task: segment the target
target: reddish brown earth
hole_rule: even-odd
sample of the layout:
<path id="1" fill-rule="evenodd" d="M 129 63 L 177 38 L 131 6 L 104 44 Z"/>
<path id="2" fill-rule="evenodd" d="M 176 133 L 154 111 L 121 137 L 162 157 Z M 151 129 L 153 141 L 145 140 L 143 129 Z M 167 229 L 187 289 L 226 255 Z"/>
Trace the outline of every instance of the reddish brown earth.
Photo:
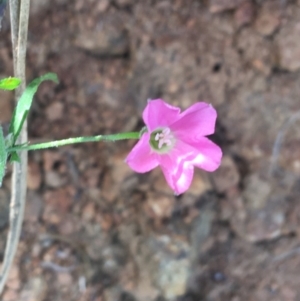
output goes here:
<path id="1" fill-rule="evenodd" d="M 300 0 L 294 0 L 193 0 L 73 0 L 32 0 L 28 46 L 27 75 L 29 80 L 50 71 L 58 73 L 60 84 L 44 83 L 37 93 L 29 120 L 30 142 L 78 136 L 138 130 L 143 126 L 141 114 L 148 98 L 160 97 L 184 109 L 199 99 L 213 103 L 219 114 L 216 134 L 212 137 L 225 151 L 222 166 L 213 175 L 197 170 L 191 189 L 181 197 L 175 197 L 158 169 L 143 175 L 133 173 L 123 161 L 135 142 L 99 143 L 71 146 L 53 150 L 39 151 L 29 154 L 28 190 L 25 219 L 17 256 L 1 301 L 8 301 L 105 301 L 125 300 L 150 301 L 176 300 L 181 301 L 300 301 L 300 124 L 300 38 Z M 10 176 L 10 168 L 0 191 L 0 254 L 3 258 L 7 228 Z M 0 36 L 0 71 L 2 77 L 11 75 L 12 67 L 9 23 L 6 18 Z M 12 110 L 12 94 L 1 91 L 0 122 L 7 127 Z"/>

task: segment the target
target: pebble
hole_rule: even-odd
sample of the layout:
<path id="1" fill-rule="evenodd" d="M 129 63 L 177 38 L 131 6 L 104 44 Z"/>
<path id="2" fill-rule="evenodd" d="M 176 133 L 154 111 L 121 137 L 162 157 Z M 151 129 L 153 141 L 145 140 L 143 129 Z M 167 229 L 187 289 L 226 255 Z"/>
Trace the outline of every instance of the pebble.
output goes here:
<path id="1" fill-rule="evenodd" d="M 244 0 L 210 0 L 209 9 L 210 12 L 213 13 L 220 13 L 227 10 L 231 10 L 235 9 L 244 2 L 246 1 Z"/>
<path id="2" fill-rule="evenodd" d="M 300 38 L 299 40 L 300 32 L 300 22 L 293 22 L 291 21 L 284 25 L 280 30 L 276 40 L 277 41 L 279 61 L 279 67 L 280 67 L 291 72 L 297 72 L 300 68 Z"/>
<path id="3" fill-rule="evenodd" d="M 128 54 L 129 50 L 129 41 L 127 35 L 124 30 L 119 30 L 113 27 L 109 26 L 105 26 L 100 29 L 96 29 L 92 31 L 81 32 L 75 40 L 75 46 L 94 55 L 106 57 L 121 56 Z"/>
<path id="4" fill-rule="evenodd" d="M 212 189 L 212 186 L 210 181 L 209 180 L 207 173 L 204 172 L 197 168 L 196 167 L 194 171 L 194 175 L 190 188 L 188 189 L 188 193 L 193 195 L 196 196 L 200 196 L 206 192 Z M 163 183 L 167 186 L 167 182 Z"/>
<path id="5" fill-rule="evenodd" d="M 63 117 L 63 113 L 64 107 L 62 103 L 60 102 L 55 102 L 48 106 L 48 108 L 46 110 L 46 115 L 48 120 L 51 121 L 55 121 L 61 119 Z"/>
<path id="6" fill-rule="evenodd" d="M 266 36 L 271 36 L 278 28 L 280 24 L 281 20 L 280 10 L 275 7 L 271 7 L 266 3 L 262 8 L 258 10 L 258 15 L 255 22 L 255 28 L 261 35 Z"/>
<path id="7" fill-rule="evenodd" d="M 48 286 L 46 281 L 43 278 L 39 277 L 33 277 L 26 283 L 23 289 L 20 294 L 19 298 L 14 300 L 25 301 L 41 301 L 45 299 L 47 295 L 47 290 Z"/>
<path id="8" fill-rule="evenodd" d="M 147 196 L 147 201 L 145 204 L 145 208 L 146 214 L 155 219 L 158 219 L 169 218 L 172 214 L 174 206 L 174 196 L 170 195 L 162 195 L 155 193 L 149 193 Z"/>
<path id="9" fill-rule="evenodd" d="M 67 181 L 67 179 L 68 178 L 64 177 L 57 172 L 55 171 L 49 171 L 45 173 L 45 183 L 48 187 L 53 188 L 57 188 L 61 187 L 65 185 Z"/>
<path id="10" fill-rule="evenodd" d="M 236 9 L 234 16 L 235 22 L 238 28 L 249 24 L 253 21 L 254 17 L 255 10 L 254 5 L 252 1 L 247 1 L 243 3 Z"/>

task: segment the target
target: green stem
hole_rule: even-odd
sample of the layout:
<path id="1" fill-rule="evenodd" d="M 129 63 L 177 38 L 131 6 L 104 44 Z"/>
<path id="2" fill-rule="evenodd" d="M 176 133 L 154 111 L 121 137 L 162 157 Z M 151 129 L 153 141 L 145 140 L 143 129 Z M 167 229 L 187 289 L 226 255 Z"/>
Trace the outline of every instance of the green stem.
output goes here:
<path id="1" fill-rule="evenodd" d="M 7 149 L 8 152 L 20 151 L 24 150 L 28 151 L 33 150 L 45 149 L 54 147 L 58 147 L 73 144 L 89 142 L 95 142 L 103 140 L 106 141 L 129 140 L 127 139 L 139 139 L 140 137 L 140 133 L 138 132 L 129 132 L 125 133 L 121 133 L 108 135 L 102 135 L 86 137 L 82 137 L 70 138 L 61 140 L 29 145 L 31 144 L 16 145 L 12 147 Z"/>

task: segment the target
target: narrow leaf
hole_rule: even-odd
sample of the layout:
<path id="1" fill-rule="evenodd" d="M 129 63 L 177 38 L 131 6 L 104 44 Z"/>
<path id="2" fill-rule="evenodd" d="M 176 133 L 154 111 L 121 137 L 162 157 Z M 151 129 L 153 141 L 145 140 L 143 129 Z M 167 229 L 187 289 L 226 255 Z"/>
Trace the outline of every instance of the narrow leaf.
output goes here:
<path id="1" fill-rule="evenodd" d="M 36 92 L 39 86 L 43 81 L 47 80 L 51 80 L 57 83 L 58 83 L 58 79 L 56 74 L 54 73 L 48 73 L 46 74 L 33 80 L 26 88 L 19 100 L 15 109 L 13 113 L 13 115 L 9 129 L 9 133 L 12 133 L 14 137 L 14 142 L 15 142 L 20 133 L 21 130 L 30 109 L 34 95 Z"/>
<path id="2" fill-rule="evenodd" d="M 5 78 L 1 80 L 0 81 L 0 89 L 5 90 L 13 90 L 17 88 L 20 85 L 21 81 L 20 79 L 13 77 L 8 77 L 10 78 Z"/>

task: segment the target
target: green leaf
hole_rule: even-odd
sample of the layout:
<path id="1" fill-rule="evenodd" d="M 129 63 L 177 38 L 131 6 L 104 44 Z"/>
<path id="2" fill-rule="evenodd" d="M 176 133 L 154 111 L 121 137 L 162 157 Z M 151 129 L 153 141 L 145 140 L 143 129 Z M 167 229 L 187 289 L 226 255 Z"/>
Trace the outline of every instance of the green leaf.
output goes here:
<path id="1" fill-rule="evenodd" d="M 5 173 L 7 158 L 7 153 L 6 148 L 5 139 L 3 135 L 2 127 L 0 125 L 0 186 L 2 186 L 3 176 L 4 178 Z"/>
<path id="2" fill-rule="evenodd" d="M 57 83 L 59 82 L 56 74 L 54 73 L 48 73 L 46 74 L 33 80 L 26 88 L 19 100 L 15 109 L 13 113 L 13 115 L 9 129 L 9 133 L 13 134 L 14 139 L 14 143 L 15 142 L 19 135 L 23 125 L 29 112 L 30 108 L 32 104 L 33 97 L 41 83 L 46 80 L 51 80 Z"/>
<path id="3" fill-rule="evenodd" d="M 13 77 L 8 77 L 10 78 L 5 78 L 1 80 L 0 81 L 0 89 L 5 90 L 13 90 L 17 88 L 20 85 L 21 81 L 20 79 Z"/>

